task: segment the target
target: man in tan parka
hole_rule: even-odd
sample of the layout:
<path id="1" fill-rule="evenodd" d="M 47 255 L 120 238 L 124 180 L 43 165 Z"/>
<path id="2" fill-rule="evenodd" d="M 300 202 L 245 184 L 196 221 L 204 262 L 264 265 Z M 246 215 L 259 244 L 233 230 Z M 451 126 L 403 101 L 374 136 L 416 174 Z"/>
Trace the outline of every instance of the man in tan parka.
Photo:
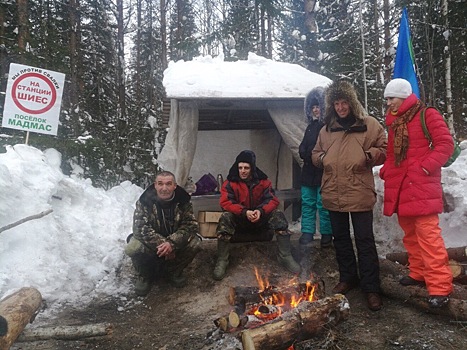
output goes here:
<path id="1" fill-rule="evenodd" d="M 387 139 L 383 128 L 376 119 L 368 115 L 359 101 L 354 87 L 346 81 L 336 81 L 329 86 L 326 92 L 326 106 L 325 125 L 321 130 L 315 147 L 312 153 L 313 164 L 324 169 L 321 190 L 323 206 L 329 210 L 336 254 L 340 275 L 339 283 L 334 287 L 333 292 L 344 294 L 359 285 L 366 294 L 369 308 L 374 311 L 380 310 L 382 303 L 380 295 L 379 265 L 373 230 L 373 208 L 376 201 L 376 195 L 372 167 L 385 163 Z M 351 218 L 358 258 L 357 264 L 350 232 L 349 213 Z"/>

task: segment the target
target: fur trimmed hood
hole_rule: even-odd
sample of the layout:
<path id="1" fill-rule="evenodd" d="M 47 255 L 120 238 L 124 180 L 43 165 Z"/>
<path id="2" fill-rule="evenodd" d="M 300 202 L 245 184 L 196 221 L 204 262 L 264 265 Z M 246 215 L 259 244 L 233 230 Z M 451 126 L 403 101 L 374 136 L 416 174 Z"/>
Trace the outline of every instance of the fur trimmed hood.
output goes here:
<path id="1" fill-rule="evenodd" d="M 331 125 L 338 117 L 338 116 L 334 108 L 334 102 L 341 99 L 348 101 L 351 110 L 351 114 L 358 120 L 363 120 L 368 115 L 366 111 L 360 102 L 356 91 L 354 87 L 350 82 L 342 80 L 333 82 L 326 90 L 325 97 L 326 106 L 325 121 L 326 126 Z"/>
<path id="2" fill-rule="evenodd" d="M 304 113 L 309 124 L 312 120 L 312 107 L 319 104 L 320 110 L 320 120 L 324 120 L 325 112 L 325 106 L 324 93 L 325 91 L 323 87 L 317 87 L 308 92 L 305 98 L 304 105 Z"/>

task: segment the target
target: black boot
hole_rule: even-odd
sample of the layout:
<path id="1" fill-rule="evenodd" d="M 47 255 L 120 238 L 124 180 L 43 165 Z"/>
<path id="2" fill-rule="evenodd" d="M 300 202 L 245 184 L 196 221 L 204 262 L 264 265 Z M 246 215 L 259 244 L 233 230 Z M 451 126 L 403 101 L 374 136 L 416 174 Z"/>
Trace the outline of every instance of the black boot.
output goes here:
<path id="1" fill-rule="evenodd" d="M 276 233 L 276 236 L 279 254 L 278 255 L 278 259 L 279 263 L 283 265 L 286 269 L 293 273 L 298 274 L 301 270 L 300 266 L 294 259 L 291 253 L 291 249 L 290 236 L 289 234 L 282 234 Z"/>
<path id="2" fill-rule="evenodd" d="M 218 240 L 217 243 L 217 259 L 215 267 L 213 273 L 213 278 L 218 281 L 222 280 L 225 276 L 227 267 L 229 263 L 229 254 L 230 242 L 223 240 Z"/>

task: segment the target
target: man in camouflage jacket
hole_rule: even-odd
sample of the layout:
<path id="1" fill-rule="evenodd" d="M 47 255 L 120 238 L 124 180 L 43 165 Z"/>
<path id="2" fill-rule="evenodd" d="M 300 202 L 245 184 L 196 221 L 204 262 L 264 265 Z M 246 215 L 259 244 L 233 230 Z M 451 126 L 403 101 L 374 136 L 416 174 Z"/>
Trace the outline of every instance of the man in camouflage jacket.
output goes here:
<path id="1" fill-rule="evenodd" d="M 175 287 L 183 287 L 186 283 L 186 279 L 182 274 L 183 270 L 193 259 L 200 249 L 200 241 L 198 224 L 194 216 L 190 195 L 183 189 L 176 184 L 174 174 L 165 170 L 156 176 L 155 183 L 147 188 L 136 203 L 133 221 L 133 233 L 129 238 L 125 251 L 127 255 L 131 257 L 134 266 L 139 275 L 135 285 L 135 291 L 137 295 L 143 296 L 149 293 L 153 281 L 164 273 L 169 280 Z"/>

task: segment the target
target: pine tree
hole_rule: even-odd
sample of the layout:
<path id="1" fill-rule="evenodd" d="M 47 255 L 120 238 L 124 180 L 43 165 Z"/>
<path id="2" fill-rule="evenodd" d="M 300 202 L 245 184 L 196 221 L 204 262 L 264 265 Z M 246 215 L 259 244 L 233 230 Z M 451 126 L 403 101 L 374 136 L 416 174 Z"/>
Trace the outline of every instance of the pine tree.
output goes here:
<path id="1" fill-rule="evenodd" d="M 195 57 L 199 56 L 200 41 L 198 39 L 197 29 L 195 24 L 193 7 L 191 1 L 183 0 L 175 0 L 171 15 L 170 28 L 170 32 L 169 55 L 171 60 L 176 61 L 183 59 L 184 60 L 191 60 Z"/>

